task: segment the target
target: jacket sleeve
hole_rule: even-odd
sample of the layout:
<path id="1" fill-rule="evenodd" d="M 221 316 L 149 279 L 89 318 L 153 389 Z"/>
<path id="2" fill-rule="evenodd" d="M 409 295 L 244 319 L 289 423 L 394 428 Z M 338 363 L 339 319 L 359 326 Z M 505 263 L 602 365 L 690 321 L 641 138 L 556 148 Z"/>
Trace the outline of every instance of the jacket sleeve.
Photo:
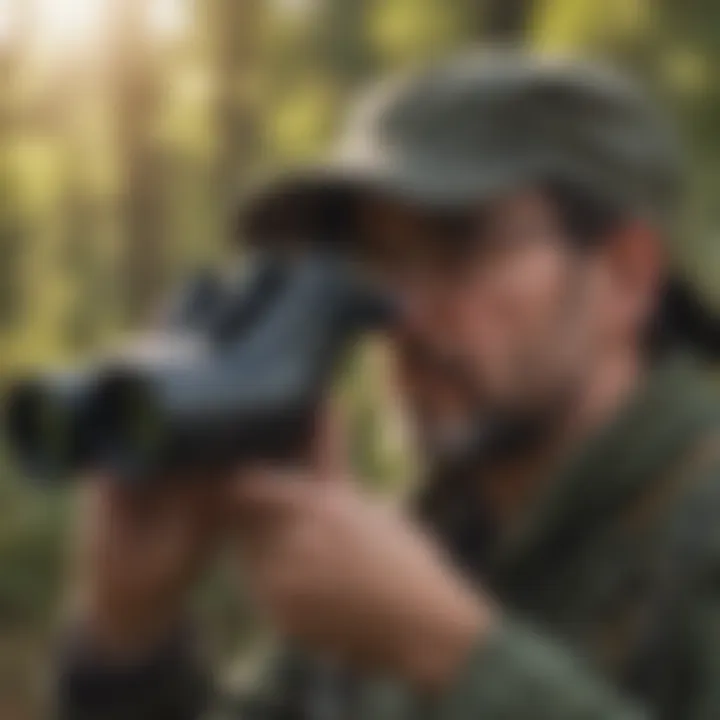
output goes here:
<path id="1" fill-rule="evenodd" d="M 56 663 L 53 717 L 62 720 L 284 720 L 299 717 L 306 704 L 323 688 L 312 680 L 318 669 L 305 655 L 286 647 L 281 648 L 267 663 L 263 663 L 261 675 L 249 690 L 238 692 L 211 681 L 211 674 L 190 634 L 179 633 L 143 660 L 126 666 L 111 663 L 91 649 L 91 644 L 80 634 L 75 634 L 63 643 Z"/>
<path id="2" fill-rule="evenodd" d="M 650 716 L 580 664 L 571 654 L 512 619 L 505 618 L 489 638 L 485 638 L 450 688 L 438 700 L 433 713 L 435 720 L 502 720 L 509 718 L 524 720 L 648 720 Z"/>
<path id="3" fill-rule="evenodd" d="M 598 677 L 568 651 L 511 618 L 507 618 L 491 637 L 482 642 L 461 673 L 436 706 L 434 720 L 499 720 L 504 717 L 519 720 L 663 720 L 714 720 L 720 717 L 720 468 L 700 483 L 701 489 L 682 509 L 673 526 L 665 560 L 667 577 L 659 601 L 657 616 L 652 618 L 652 633 L 643 655 L 642 680 L 636 694 L 644 703 L 640 706 Z"/>

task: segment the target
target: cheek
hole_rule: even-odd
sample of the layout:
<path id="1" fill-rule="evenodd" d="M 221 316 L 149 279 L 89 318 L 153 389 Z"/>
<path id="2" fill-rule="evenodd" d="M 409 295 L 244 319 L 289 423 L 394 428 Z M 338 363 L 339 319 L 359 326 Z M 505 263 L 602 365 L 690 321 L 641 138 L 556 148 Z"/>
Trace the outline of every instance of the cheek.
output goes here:
<path id="1" fill-rule="evenodd" d="M 514 276 L 514 282 L 507 282 L 506 293 L 499 293 L 499 314 L 503 315 L 508 334 L 508 342 L 515 342 L 520 346 L 524 345 L 523 340 L 535 344 L 540 343 L 545 344 L 554 337 L 552 333 L 554 326 L 563 322 L 568 304 L 571 300 L 568 296 L 569 267 L 566 258 L 559 253 L 547 252 L 534 255 L 525 259 L 518 268 Z"/>
<path id="2" fill-rule="evenodd" d="M 489 362 L 503 363 L 510 366 L 513 360 L 533 346 L 547 342 L 553 323 L 557 321 L 559 309 L 563 302 L 564 277 L 566 266 L 561 255 L 555 252 L 527 251 L 517 258 L 511 258 L 490 272 L 479 272 L 456 288 L 451 308 L 447 313 L 447 323 L 464 347 L 479 362 L 485 358 Z"/>

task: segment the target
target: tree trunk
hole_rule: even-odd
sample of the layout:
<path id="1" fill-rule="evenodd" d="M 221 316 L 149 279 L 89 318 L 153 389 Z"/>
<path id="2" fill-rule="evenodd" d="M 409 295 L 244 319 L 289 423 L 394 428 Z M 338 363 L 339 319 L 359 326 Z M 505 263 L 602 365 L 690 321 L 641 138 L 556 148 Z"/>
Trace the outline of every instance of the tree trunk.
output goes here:
<path id="1" fill-rule="evenodd" d="M 330 69 L 336 82 L 349 94 L 369 75 L 372 68 L 372 59 L 365 34 L 366 22 L 365 14 L 368 4 L 354 0 L 324 0 L 316 25 L 316 43 L 319 67 Z"/>
<path id="2" fill-rule="evenodd" d="M 493 39 L 514 41 L 522 38 L 526 30 L 531 2 L 527 0 L 496 0 L 490 3 L 487 21 L 487 33 Z"/>
<path id="3" fill-rule="evenodd" d="M 487 0 L 480 2 L 478 24 L 479 39 L 497 42 L 517 43 L 522 41 L 528 28 L 528 24 L 531 18 L 534 4 L 533 0 Z M 471 2 L 478 2 L 478 0 L 471 0 Z"/>
<path id="4" fill-rule="evenodd" d="M 214 102 L 215 129 L 218 137 L 218 151 L 216 163 L 216 179 L 220 213 L 224 226 L 231 235 L 230 221 L 241 192 L 252 173 L 258 156 L 257 107 L 253 91 L 260 34 L 259 25 L 263 3 L 259 0 L 207 0 L 208 21 L 216 90 Z"/>
<path id="5" fill-rule="evenodd" d="M 164 290 L 166 252 L 163 216 L 163 150 L 152 137 L 151 132 L 160 93 L 158 70 L 145 23 L 144 10 L 145 0 L 116 0 L 114 7 L 115 32 L 111 62 L 111 79 L 115 102 L 115 117 L 121 180 L 121 193 L 119 207 L 123 246 L 120 274 L 123 315 L 126 323 L 133 326 L 145 321 Z"/>
<path id="6" fill-rule="evenodd" d="M 0 205 L 0 334 L 11 332 L 19 321 L 22 310 L 23 280 L 23 267 L 27 240 L 23 236 L 22 219 L 19 214 L 19 203 L 16 198 L 17 190 L 13 168 L 8 159 L 10 154 L 2 153 L 0 164 L 0 191 L 2 198 Z M 11 33 L 0 49 L 0 146 L 4 148 L 12 145 L 15 141 L 15 132 L 21 123 L 22 109 L 18 104 L 17 77 L 27 43 L 29 29 L 27 7 L 21 0 L 15 0 L 10 9 L 13 18 Z"/>

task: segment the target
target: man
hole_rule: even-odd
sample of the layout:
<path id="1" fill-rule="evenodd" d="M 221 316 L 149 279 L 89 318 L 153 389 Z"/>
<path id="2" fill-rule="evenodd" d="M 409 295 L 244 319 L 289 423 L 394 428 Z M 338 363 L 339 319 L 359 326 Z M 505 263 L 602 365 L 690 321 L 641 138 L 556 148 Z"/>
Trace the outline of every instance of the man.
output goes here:
<path id="1" fill-rule="evenodd" d="M 394 339 L 400 385 L 414 410 L 422 446 L 437 466 L 414 518 L 402 517 L 362 496 L 343 457 L 341 422 L 328 411 L 320 421 L 312 455 L 303 469 L 242 468 L 228 482 L 176 484 L 139 497 L 101 478 L 92 484 L 82 556 L 79 629 L 59 673 L 61 714 L 72 719 L 199 718 L 205 703 L 201 675 L 183 626 L 187 589 L 221 540 L 235 543 L 243 577 L 290 646 L 263 690 L 242 712 L 260 718 L 406 718 L 423 714 L 445 720 L 707 718 L 720 717 L 720 545 L 720 407 L 697 356 L 718 346 L 715 322 L 689 296 L 672 259 L 679 188 L 676 148 L 662 122 L 635 87 L 602 69 L 499 52 L 457 57 L 372 95 L 355 113 L 338 163 L 287 178 L 255 197 L 243 221 L 255 242 L 332 241 L 404 298 L 405 318 Z"/>

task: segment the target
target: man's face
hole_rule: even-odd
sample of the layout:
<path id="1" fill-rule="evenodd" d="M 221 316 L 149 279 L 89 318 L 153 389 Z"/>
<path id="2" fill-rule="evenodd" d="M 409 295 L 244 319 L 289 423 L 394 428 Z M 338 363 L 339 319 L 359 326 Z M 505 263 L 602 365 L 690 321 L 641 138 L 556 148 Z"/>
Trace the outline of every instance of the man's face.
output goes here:
<path id="1" fill-rule="evenodd" d="M 367 202 L 362 212 L 367 264 L 403 298 L 406 311 L 406 331 L 397 343 L 400 379 L 426 435 L 445 425 L 460 424 L 470 410 L 521 417 L 544 413 L 572 392 L 601 349 L 604 324 L 602 313 L 607 286 L 598 257 L 573 249 L 552 202 L 539 193 L 529 190 L 494 203 L 463 222 L 429 216 L 413 208 L 378 199 Z M 410 337 L 431 348 L 440 363 L 430 363 Z M 452 367 L 457 383 L 444 371 Z"/>

